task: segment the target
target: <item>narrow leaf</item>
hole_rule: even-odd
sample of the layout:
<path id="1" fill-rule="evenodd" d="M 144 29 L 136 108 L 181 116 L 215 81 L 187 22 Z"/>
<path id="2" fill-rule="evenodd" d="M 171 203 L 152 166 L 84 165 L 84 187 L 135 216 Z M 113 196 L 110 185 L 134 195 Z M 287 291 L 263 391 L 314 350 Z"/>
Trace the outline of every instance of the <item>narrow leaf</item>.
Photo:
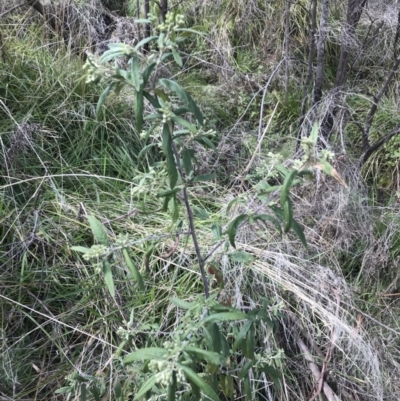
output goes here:
<path id="1" fill-rule="evenodd" d="M 191 153 L 188 148 L 184 148 L 182 151 L 182 161 L 184 169 L 187 175 L 191 174 L 192 168 Z"/>
<path id="2" fill-rule="evenodd" d="M 124 364 L 129 364 L 136 361 L 140 360 L 144 360 L 161 359 L 167 356 L 168 355 L 168 351 L 163 348 L 153 347 L 149 347 L 147 348 L 143 348 L 136 351 L 127 355 L 124 360 Z"/>
<path id="3" fill-rule="evenodd" d="M 181 369 L 184 374 L 189 381 L 194 384 L 208 397 L 212 400 L 215 401 L 220 401 L 220 400 L 217 394 L 200 376 L 187 366 L 179 364 L 179 369 Z"/>
<path id="4" fill-rule="evenodd" d="M 260 215 L 256 215 L 252 216 L 251 220 L 254 221 L 260 220 L 266 222 L 264 221 L 269 221 L 276 227 L 282 237 L 282 229 L 280 224 L 279 221 L 272 216 L 265 214 L 258 214 Z"/>
<path id="5" fill-rule="evenodd" d="M 145 396 L 147 392 L 151 390 L 155 385 L 157 382 L 157 376 L 155 375 L 153 375 L 144 383 L 136 394 L 134 398 L 134 400 L 137 400 Z"/>
<path id="6" fill-rule="evenodd" d="M 109 240 L 106 232 L 99 220 L 95 217 L 91 215 L 87 216 L 92 233 L 95 238 L 100 244 L 105 246 L 109 246 Z"/>
<path id="7" fill-rule="evenodd" d="M 151 63 L 144 69 L 143 74 L 143 84 L 144 88 L 146 86 L 151 75 L 151 74 L 156 66 L 156 63 Z"/>
<path id="8" fill-rule="evenodd" d="M 286 223 L 285 224 L 284 232 L 287 233 L 290 229 L 292 227 L 293 217 L 293 211 L 291 202 L 290 198 L 287 198 L 283 206 L 283 209 Z"/>
<path id="9" fill-rule="evenodd" d="M 242 327 L 238 334 L 235 338 L 235 341 L 232 347 L 232 350 L 235 352 L 237 349 L 240 343 L 246 336 L 250 328 L 254 323 L 253 320 L 247 320 Z"/>
<path id="10" fill-rule="evenodd" d="M 293 219 L 292 222 L 292 228 L 295 232 L 299 238 L 305 248 L 307 248 L 307 243 L 302 227 L 297 223 L 295 219 Z"/>
<path id="11" fill-rule="evenodd" d="M 132 83 L 137 91 L 138 91 L 140 87 L 142 82 L 140 74 L 140 62 L 139 57 L 135 55 L 135 56 L 132 57 L 131 62 L 131 77 Z"/>
<path id="12" fill-rule="evenodd" d="M 183 64 L 182 59 L 178 51 L 174 48 L 172 48 L 172 51 L 171 49 L 173 56 L 173 57 L 177 65 L 182 68 Z"/>
<path id="13" fill-rule="evenodd" d="M 135 45 L 134 49 L 137 51 L 145 44 L 150 42 L 151 41 L 155 40 L 159 37 L 157 36 L 151 36 L 143 39 Z M 135 22 L 137 22 L 136 20 Z"/>
<path id="14" fill-rule="evenodd" d="M 144 292 L 145 288 L 142 276 L 133 262 L 126 248 L 125 247 L 122 251 L 125 261 L 126 264 L 132 275 L 132 276 L 137 283 L 139 287 L 140 290 Z"/>
<path id="15" fill-rule="evenodd" d="M 90 249 L 90 248 L 79 246 L 73 246 L 72 245 L 71 250 L 85 254 L 86 253 L 91 250 Z"/>
<path id="16" fill-rule="evenodd" d="M 243 251 L 236 251 L 238 252 L 233 252 L 228 254 L 229 259 L 233 261 L 243 263 L 248 264 L 254 261 L 255 258 L 256 257 L 251 254 Z"/>
<path id="17" fill-rule="evenodd" d="M 287 175 L 282 186 L 280 200 L 282 208 L 284 208 L 285 203 L 289 196 L 290 191 L 292 184 L 292 183 L 298 172 L 297 170 L 293 169 Z"/>
<path id="18" fill-rule="evenodd" d="M 165 123 L 163 129 L 162 136 L 164 153 L 165 153 L 167 160 L 167 169 L 170 182 L 170 188 L 173 189 L 177 183 L 178 177 L 178 173 L 175 159 L 173 154 L 172 145 L 172 138 L 168 124 L 169 123 Z"/>
<path id="19" fill-rule="evenodd" d="M 189 94 L 178 84 L 175 81 L 164 78 L 159 80 L 160 84 L 175 93 L 179 98 L 191 111 L 195 116 L 200 125 L 203 125 L 203 117 L 201 112 L 197 105 Z"/>
<path id="20" fill-rule="evenodd" d="M 194 355 L 198 357 L 202 360 L 204 360 L 212 364 L 216 364 L 217 365 L 222 364 L 221 356 L 216 352 L 204 350 L 200 348 L 189 346 L 188 346 L 184 348 L 184 351 L 188 352 L 190 354 Z"/>
<path id="21" fill-rule="evenodd" d="M 103 259 L 103 264 L 102 262 L 103 267 L 103 271 L 104 279 L 106 285 L 110 293 L 113 298 L 115 297 L 115 290 L 114 283 L 112 275 L 111 265 L 109 261 L 105 259 Z"/>
<path id="22" fill-rule="evenodd" d="M 140 88 L 136 93 L 136 101 L 134 105 L 135 118 L 136 122 L 136 128 L 138 133 L 140 134 L 142 130 L 143 124 L 143 119 L 144 101 L 144 97 L 142 88 Z"/>
<path id="23" fill-rule="evenodd" d="M 242 380 L 249 375 L 248 374 L 249 371 L 252 367 L 254 363 L 254 361 L 252 360 L 249 361 L 245 363 L 247 364 L 244 365 L 239 373 L 239 379 Z"/>
<path id="24" fill-rule="evenodd" d="M 113 82 L 111 84 L 106 87 L 106 88 L 101 94 L 97 103 L 96 110 L 96 118 L 99 119 L 100 112 L 101 108 L 105 102 L 105 101 L 108 96 L 113 90 L 115 88 L 116 84 L 117 83 Z"/>
<path id="25" fill-rule="evenodd" d="M 209 316 L 208 316 L 201 321 L 204 323 L 214 323 L 226 321 L 233 321 L 242 320 L 247 318 L 246 314 L 240 311 L 234 311 L 230 312 L 216 313 Z"/>
<path id="26" fill-rule="evenodd" d="M 216 178 L 216 174 L 202 174 L 204 175 L 199 175 L 193 178 L 192 182 L 196 182 L 209 181 L 214 180 Z"/>
<path id="27" fill-rule="evenodd" d="M 248 219 L 248 215 L 246 214 L 243 214 L 239 215 L 229 223 L 227 230 L 228 237 L 231 244 L 234 248 L 236 248 L 235 243 L 235 239 L 237 231 L 238 228 L 240 224 Z"/>

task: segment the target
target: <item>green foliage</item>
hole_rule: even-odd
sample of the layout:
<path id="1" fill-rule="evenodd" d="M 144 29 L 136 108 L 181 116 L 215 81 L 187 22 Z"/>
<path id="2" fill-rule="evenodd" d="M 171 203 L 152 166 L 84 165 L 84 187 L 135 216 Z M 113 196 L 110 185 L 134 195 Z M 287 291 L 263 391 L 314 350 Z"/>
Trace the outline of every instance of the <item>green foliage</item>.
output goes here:
<path id="1" fill-rule="evenodd" d="M 215 174 L 196 174 L 196 143 L 205 148 L 217 149 L 212 139 L 215 133 L 211 130 L 205 131 L 203 114 L 189 93 L 174 80 L 160 78 L 154 88 L 148 87 L 151 76 L 161 62 L 172 56 L 175 62 L 180 66 L 181 60 L 177 52 L 177 45 L 187 34 L 196 31 L 180 28 L 181 15 L 168 14 L 165 23 L 157 25 L 154 16 L 140 22 L 153 24 L 155 34 L 147 40 L 153 43 L 152 52 L 145 56 L 139 52 L 143 41 L 134 48 L 123 44 L 113 44 L 99 60 L 90 55 L 85 66 L 88 73 L 88 81 L 101 81 L 106 83 L 106 89 L 100 97 L 97 106 L 98 116 L 110 94 L 127 87 L 135 94 L 134 111 L 137 131 L 143 131 L 142 136 L 148 140 L 150 136 L 161 145 L 165 160 L 158 188 L 163 188 L 167 182 L 169 188 L 158 191 L 157 198 L 163 198 L 162 210 L 171 212 L 172 223 L 177 223 L 180 218 L 178 193 L 183 200 L 204 288 L 205 297 L 190 303 L 174 300 L 179 306 L 188 310 L 169 340 L 156 347 L 144 347 L 123 358 L 126 365 L 136 364 L 142 360 L 146 361 L 140 367 L 144 379 L 134 398 L 148 398 L 153 394 L 165 393 L 168 399 L 175 399 L 177 393 L 190 387 L 193 399 L 198 399 L 200 394 L 217 401 L 221 391 L 227 397 L 233 397 L 232 383 L 237 378 L 229 373 L 229 367 L 234 361 L 239 351 L 246 360 L 240 372 L 238 386 L 246 388 L 245 393 L 250 394 L 250 378 L 254 371 L 263 372 L 274 378 L 279 386 L 280 373 L 256 352 L 256 329 L 259 323 L 273 326 L 265 303 L 262 309 L 254 309 L 247 313 L 215 302 L 216 293 L 210 296 L 202 252 L 197 242 L 194 215 L 207 220 L 208 213 L 194 205 L 188 194 L 188 189 L 214 180 Z M 276 217 L 250 213 L 240 214 L 233 218 L 223 234 L 221 226 L 214 223 L 210 229 L 218 239 L 226 235 L 231 245 L 236 248 L 235 238 L 241 226 L 247 223 L 256 221 L 271 222 L 282 234 L 281 219 L 287 233 L 292 227 L 306 247 L 306 243 L 301 227 L 294 221 L 290 197 L 290 190 L 296 177 L 301 175 L 296 169 L 287 173 L 281 189 L 281 209 L 271 205 L 271 209 Z M 84 250 L 84 259 L 101 258 L 105 283 L 114 298 L 115 292 L 110 261 L 115 249 L 110 249 L 107 236 L 101 224 L 93 217 L 88 218 L 94 236 L 104 249 L 95 245 L 89 251 L 76 246 L 75 250 Z M 130 258 L 127 249 L 129 241 L 118 241 L 126 263 L 141 290 L 145 290 L 142 278 Z M 227 254 L 231 261 L 247 264 L 253 263 L 255 257 L 251 254 L 240 250 Z M 131 69 L 125 70 L 116 66 L 112 67 L 109 62 L 121 57 L 129 58 Z M 227 323 L 244 321 L 242 328 L 232 336 Z M 219 286 L 223 289 L 223 277 L 213 267 L 208 271 L 215 276 Z M 144 173 L 135 178 L 144 182 L 156 178 L 154 174 Z M 149 114 L 145 105 L 146 101 L 152 110 Z M 146 378 L 148 369 L 153 373 Z M 178 227 L 183 226 L 180 220 Z"/>

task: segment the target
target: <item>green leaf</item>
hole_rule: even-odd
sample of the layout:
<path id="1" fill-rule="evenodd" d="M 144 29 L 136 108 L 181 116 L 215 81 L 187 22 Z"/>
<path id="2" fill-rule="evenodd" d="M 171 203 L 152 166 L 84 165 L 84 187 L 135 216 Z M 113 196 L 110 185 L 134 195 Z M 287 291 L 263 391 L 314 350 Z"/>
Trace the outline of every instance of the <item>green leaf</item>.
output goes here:
<path id="1" fill-rule="evenodd" d="M 255 329 L 254 324 L 250 326 L 247 335 L 245 343 L 245 349 L 244 356 L 249 359 L 254 359 L 255 341 Z"/>
<path id="2" fill-rule="evenodd" d="M 141 360 L 161 359 L 167 357 L 168 353 L 168 351 L 163 348 L 153 347 L 149 347 L 147 348 L 143 348 L 136 351 L 127 355 L 124 360 L 123 363 L 125 364 L 129 364 L 136 361 Z"/>
<path id="3" fill-rule="evenodd" d="M 158 143 L 153 143 L 146 145 L 139 153 L 136 160 L 140 161 L 141 159 L 150 148 L 158 146 Z"/>
<path id="4" fill-rule="evenodd" d="M 279 221 L 272 216 L 265 214 L 259 214 L 251 217 L 251 221 L 255 221 L 260 220 L 265 222 L 266 221 L 270 221 L 276 227 L 282 237 L 282 229 L 280 224 Z"/>
<path id="5" fill-rule="evenodd" d="M 221 355 L 216 352 L 204 350 L 196 347 L 190 346 L 184 347 L 184 351 L 187 352 L 192 355 L 196 356 L 200 358 L 200 360 L 204 360 L 212 364 L 219 365 L 223 363 L 222 358 L 221 360 Z"/>
<path id="6" fill-rule="evenodd" d="M 177 389 L 177 380 L 176 373 L 174 370 L 172 373 L 172 383 L 168 386 L 167 393 L 167 401 L 175 401 L 175 397 Z"/>
<path id="7" fill-rule="evenodd" d="M 247 320 L 242 327 L 238 334 L 235 338 L 234 345 L 233 343 L 232 350 L 235 352 L 243 339 L 245 338 L 250 328 L 254 323 L 253 320 Z"/>
<path id="8" fill-rule="evenodd" d="M 66 387 L 62 387 L 56 390 L 55 389 L 55 394 L 63 394 L 68 393 L 73 391 L 73 387 L 69 386 L 64 386 Z"/>
<path id="9" fill-rule="evenodd" d="M 245 363 L 247 364 L 244 365 L 239 373 L 239 379 L 242 380 L 246 377 L 248 377 L 248 373 L 251 368 L 253 367 L 254 363 L 254 361 L 252 360 L 249 361 Z"/>
<path id="10" fill-rule="evenodd" d="M 87 216 L 92 233 L 95 238 L 99 243 L 100 244 L 105 246 L 109 246 L 109 240 L 106 232 L 101 223 L 94 216 L 90 215 L 88 216 Z"/>
<path id="11" fill-rule="evenodd" d="M 295 219 L 293 219 L 292 222 L 292 228 L 295 232 L 299 238 L 305 248 L 307 248 L 307 243 L 302 227 L 297 223 Z"/>
<path id="12" fill-rule="evenodd" d="M 290 198 L 287 198 L 283 206 L 283 209 L 286 223 L 285 224 L 284 232 L 287 233 L 290 229 L 292 227 L 293 217 L 293 211 L 291 202 Z"/>
<path id="13" fill-rule="evenodd" d="M 200 219 L 202 220 L 206 220 L 210 217 L 206 210 L 203 209 L 198 207 L 193 206 L 193 211 L 195 216 Z"/>
<path id="14" fill-rule="evenodd" d="M 142 83 L 142 81 L 140 73 L 140 62 L 139 57 L 135 55 L 135 56 L 132 57 L 131 62 L 131 80 L 133 85 L 137 91 L 138 91 Z"/>
<path id="15" fill-rule="evenodd" d="M 189 94 L 178 84 L 175 81 L 164 78 L 158 80 L 160 84 L 175 93 L 178 97 L 191 111 L 200 125 L 203 125 L 203 117 L 201 112 L 197 105 Z"/>
<path id="16" fill-rule="evenodd" d="M 215 240 L 219 240 L 222 239 L 222 227 L 220 223 L 214 223 L 211 227 L 212 232 Z"/>
<path id="17" fill-rule="evenodd" d="M 272 366 L 265 363 L 261 365 L 259 369 L 268 376 L 269 379 L 271 379 L 275 386 L 280 387 L 281 385 L 282 377 L 282 373 L 276 369 Z"/>
<path id="18" fill-rule="evenodd" d="M 72 245 L 71 250 L 85 254 L 86 253 L 91 250 L 90 249 L 90 248 L 79 246 L 73 246 Z"/>
<path id="19" fill-rule="evenodd" d="M 136 100 L 134 105 L 134 109 L 136 124 L 136 128 L 138 133 L 140 134 L 142 130 L 143 124 L 143 119 L 144 101 L 143 90 L 141 89 L 137 91 L 136 92 Z"/>
<path id="20" fill-rule="evenodd" d="M 285 178 L 281 191 L 280 200 L 282 208 L 284 208 L 286 201 L 289 197 L 291 187 L 294 179 L 298 173 L 298 171 L 294 169 L 289 172 Z"/>
<path id="21" fill-rule="evenodd" d="M 160 193 L 155 196 L 157 197 L 164 197 L 173 195 L 182 190 L 183 186 L 179 185 L 181 186 L 176 187 L 173 189 L 167 190 Z"/>
<path id="22" fill-rule="evenodd" d="M 157 36 L 151 36 L 143 39 L 135 45 L 134 49 L 137 51 L 145 44 L 157 39 L 159 37 Z M 137 22 L 136 20 L 135 22 Z"/>
<path id="23" fill-rule="evenodd" d="M 192 309 L 197 308 L 198 304 L 195 302 L 189 302 L 176 298 L 171 298 L 171 302 L 180 308 L 188 310 Z"/>
<path id="24" fill-rule="evenodd" d="M 220 375 L 219 381 L 220 379 L 220 385 L 223 392 L 225 396 L 229 399 L 233 399 L 233 393 L 235 386 L 234 387 L 233 377 L 230 375 Z"/>
<path id="25" fill-rule="evenodd" d="M 234 248 L 236 248 L 235 243 L 235 239 L 237 231 L 238 228 L 240 224 L 248 219 L 248 215 L 246 214 L 241 214 L 234 218 L 229 224 L 227 228 L 227 232 L 229 240 L 231 244 Z"/>
<path id="26" fill-rule="evenodd" d="M 168 124 L 169 123 L 165 123 L 163 127 L 162 137 L 163 143 L 163 147 L 167 160 L 167 169 L 170 182 L 170 188 L 173 189 L 177 183 L 178 177 L 178 173 L 175 159 L 173 154 L 172 145 L 172 138 Z"/>
<path id="27" fill-rule="evenodd" d="M 237 310 L 237 311 L 218 313 L 213 314 L 204 318 L 202 321 L 204 324 L 207 323 L 214 323 L 226 321 L 233 321 L 242 320 L 247 318 L 246 314 L 242 312 Z"/>
<path id="28" fill-rule="evenodd" d="M 202 182 L 214 180 L 216 178 L 216 174 L 202 174 L 204 175 L 199 175 L 193 178 L 192 182 Z"/>
<path id="29" fill-rule="evenodd" d="M 137 283 L 140 291 L 145 291 L 145 287 L 144 284 L 143 279 L 139 271 L 133 262 L 126 248 L 125 247 L 122 251 L 125 261 L 126 264 L 132 275 L 132 276 Z"/>
<path id="30" fill-rule="evenodd" d="M 172 48 L 172 54 L 175 61 L 178 66 L 182 68 L 183 64 L 182 59 L 178 51 L 174 48 Z"/>
<path id="31" fill-rule="evenodd" d="M 199 137 L 195 137 L 194 140 L 206 148 L 209 148 L 217 152 L 217 149 L 213 143 L 210 139 L 204 136 L 197 136 Z"/>
<path id="32" fill-rule="evenodd" d="M 170 213 L 171 211 L 172 221 L 175 223 L 179 218 L 179 203 L 177 200 L 176 195 L 173 195 L 169 203 Z"/>
<path id="33" fill-rule="evenodd" d="M 87 393 L 87 387 L 86 383 L 83 383 L 80 387 L 80 401 L 86 401 Z"/>
<path id="34" fill-rule="evenodd" d="M 243 379 L 245 394 L 245 401 L 253 401 L 252 391 L 250 382 L 250 378 L 247 376 Z"/>
<path id="35" fill-rule="evenodd" d="M 171 119 L 176 123 L 185 127 L 192 133 L 196 133 L 197 132 L 197 128 L 192 124 L 180 117 L 176 116 L 172 117 L 173 118 Z"/>
<path id="36" fill-rule="evenodd" d="M 182 157 L 183 166 L 186 173 L 188 175 L 191 173 L 192 169 L 191 152 L 189 149 L 185 148 L 184 148 L 181 153 Z"/>
<path id="37" fill-rule="evenodd" d="M 121 385 L 119 381 L 120 380 L 116 380 L 114 386 L 114 391 L 115 397 L 118 401 L 122 396 L 122 390 Z"/>
<path id="38" fill-rule="evenodd" d="M 220 353 L 222 349 L 221 338 L 221 334 L 218 326 L 216 323 L 212 323 L 212 330 L 213 348 L 215 352 Z"/>
<path id="39" fill-rule="evenodd" d="M 109 261 L 105 259 L 103 259 L 102 263 L 103 267 L 103 271 L 104 279 L 106 285 L 110 293 L 113 298 L 115 297 L 115 290 L 114 283 L 112 275 L 111 265 Z"/>
<path id="40" fill-rule="evenodd" d="M 318 125 L 318 123 L 314 123 L 310 136 L 310 139 L 314 146 L 317 144 L 319 128 Z"/>
<path id="41" fill-rule="evenodd" d="M 101 108 L 105 102 L 105 101 L 109 94 L 113 91 L 117 84 L 116 82 L 112 82 L 111 84 L 106 87 L 106 88 L 101 94 L 98 101 L 96 108 L 96 118 L 98 121 L 99 117 Z"/>
<path id="42" fill-rule="evenodd" d="M 137 400 L 145 396 L 148 391 L 149 391 L 156 385 L 157 381 L 158 380 L 156 375 L 153 375 L 144 383 L 136 394 L 134 398 L 134 400 Z"/>
<path id="43" fill-rule="evenodd" d="M 159 109 L 161 106 L 157 99 L 151 95 L 151 94 L 146 91 L 143 91 L 143 95 L 152 105 L 154 107 L 157 109 Z M 158 113 L 157 115 L 159 115 Z"/>
<path id="44" fill-rule="evenodd" d="M 251 254 L 243 251 L 236 251 L 238 252 L 233 252 L 228 254 L 229 259 L 236 262 L 242 262 L 240 263 L 248 264 L 254 261 L 255 258 L 256 257 Z"/>
<path id="45" fill-rule="evenodd" d="M 156 66 L 156 64 L 155 62 L 150 64 L 144 69 L 143 74 L 143 87 L 145 87 L 146 86 L 151 75 L 153 71 Z"/>
<path id="46" fill-rule="evenodd" d="M 178 366 L 182 371 L 188 380 L 190 382 L 197 386 L 207 397 L 214 401 L 220 401 L 220 400 L 217 394 L 200 376 L 191 369 L 185 365 L 179 364 Z"/>

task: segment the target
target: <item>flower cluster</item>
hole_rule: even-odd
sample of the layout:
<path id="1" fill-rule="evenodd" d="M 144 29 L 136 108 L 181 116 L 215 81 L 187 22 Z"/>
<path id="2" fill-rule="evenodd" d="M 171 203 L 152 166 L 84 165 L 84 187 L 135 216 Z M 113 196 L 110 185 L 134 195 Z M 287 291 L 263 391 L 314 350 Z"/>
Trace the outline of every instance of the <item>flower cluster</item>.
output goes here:
<path id="1" fill-rule="evenodd" d="M 93 245 L 88 252 L 83 255 L 84 260 L 99 259 L 106 255 L 110 252 L 109 248 L 103 245 L 99 244 L 95 245 Z"/>
<path id="2" fill-rule="evenodd" d="M 170 121 L 174 114 L 172 111 L 172 104 L 169 102 L 164 102 L 160 110 L 161 111 L 163 116 L 162 119 L 162 123 L 164 124 L 169 121 Z"/>
<path id="3" fill-rule="evenodd" d="M 175 371 L 177 383 L 181 383 L 185 381 L 185 377 L 181 369 L 176 369 L 175 365 L 170 363 L 166 360 L 151 360 L 148 366 L 149 370 L 155 373 L 156 381 L 164 387 L 168 387 L 172 382 L 173 378 L 173 374 Z"/>
<path id="4" fill-rule="evenodd" d="M 87 72 L 86 83 L 97 82 L 100 80 L 103 75 L 103 67 L 99 62 L 97 58 L 92 54 L 88 52 L 87 56 L 87 60 L 83 67 L 83 69 Z"/>

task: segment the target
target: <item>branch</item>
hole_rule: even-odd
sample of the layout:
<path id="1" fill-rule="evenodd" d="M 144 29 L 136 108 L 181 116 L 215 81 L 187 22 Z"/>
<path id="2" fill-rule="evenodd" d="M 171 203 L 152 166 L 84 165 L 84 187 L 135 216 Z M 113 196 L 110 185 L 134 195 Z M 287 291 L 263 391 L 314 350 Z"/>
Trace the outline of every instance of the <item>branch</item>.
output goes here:
<path id="1" fill-rule="evenodd" d="M 395 127 L 392 131 L 391 133 L 390 133 L 378 140 L 372 145 L 370 145 L 367 149 L 362 155 L 359 160 L 359 167 L 363 166 L 372 155 L 375 152 L 385 144 L 393 137 L 400 133 L 400 123 L 395 126 Z"/>
<path id="2" fill-rule="evenodd" d="M 205 298 L 209 298 L 209 291 L 208 282 L 205 270 L 205 261 L 201 254 L 200 247 L 198 242 L 194 224 L 194 219 L 192 210 L 189 201 L 187 192 L 186 185 L 185 185 L 182 190 L 183 199 L 187 212 L 190 230 L 196 254 L 198 262 L 202 280 L 204 286 L 204 290 Z M 175 143 L 172 140 L 172 148 L 176 161 L 179 172 L 183 180 L 184 175 L 179 156 Z"/>

